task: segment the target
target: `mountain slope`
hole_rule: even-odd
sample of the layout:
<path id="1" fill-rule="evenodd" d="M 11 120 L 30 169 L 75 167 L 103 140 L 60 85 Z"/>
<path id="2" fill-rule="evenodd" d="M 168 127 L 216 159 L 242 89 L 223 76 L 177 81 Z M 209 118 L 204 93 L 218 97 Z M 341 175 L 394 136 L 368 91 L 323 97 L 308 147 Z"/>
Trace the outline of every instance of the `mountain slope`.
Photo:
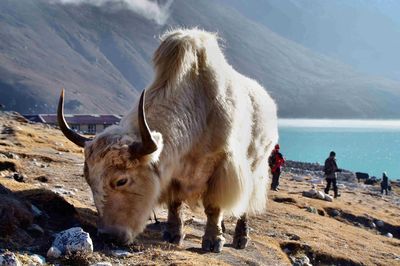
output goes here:
<path id="1" fill-rule="evenodd" d="M 229 0 L 221 0 L 225 3 L 234 7 L 248 18 L 268 27 L 282 36 L 299 43 L 311 49 L 340 60 L 353 66 L 363 72 L 382 75 L 394 79 L 400 80 L 400 54 L 398 50 L 400 43 L 400 2 L 388 0 L 337 0 L 333 1 L 295 0 L 287 0 L 283 1 L 275 0 L 253 1 Z"/>
<path id="2" fill-rule="evenodd" d="M 239 71 L 257 80 L 267 88 L 278 102 L 280 116 L 289 117 L 359 117 L 390 118 L 400 117 L 400 108 L 396 107 L 400 99 L 400 83 L 382 78 L 370 77 L 358 73 L 348 66 L 318 54 L 280 36 L 264 26 L 246 18 L 234 9 L 217 1 L 175 0 L 171 7 L 171 13 L 166 25 L 159 25 L 129 10 L 114 9 L 107 6 L 50 4 L 46 1 L 19 0 L 21 1 L 3 0 L 0 4 L 0 101 L 9 108 L 22 112 L 54 112 L 60 87 L 67 87 L 67 112 L 80 113 L 84 112 L 123 113 L 128 109 L 140 90 L 152 79 L 151 57 L 158 44 L 157 36 L 170 27 L 179 26 L 197 26 L 220 33 L 228 61 Z"/>

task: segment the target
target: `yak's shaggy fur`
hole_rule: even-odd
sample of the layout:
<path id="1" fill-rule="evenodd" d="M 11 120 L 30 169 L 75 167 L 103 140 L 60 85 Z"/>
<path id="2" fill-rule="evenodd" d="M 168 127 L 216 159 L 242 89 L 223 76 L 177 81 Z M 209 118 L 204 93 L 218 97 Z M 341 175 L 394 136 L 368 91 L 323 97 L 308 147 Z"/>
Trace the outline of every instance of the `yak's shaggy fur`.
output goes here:
<path id="1" fill-rule="evenodd" d="M 108 128 L 85 146 L 86 166 L 85 175 L 92 189 L 94 197 L 104 228 L 121 236 L 128 242 L 142 231 L 153 207 L 158 203 L 165 203 L 170 206 L 175 202 L 202 203 L 204 207 L 239 216 L 245 213 L 255 213 L 263 211 L 266 205 L 266 195 L 268 176 L 267 158 L 278 140 L 276 105 L 269 95 L 257 82 L 242 75 L 233 69 L 227 62 L 219 46 L 216 34 L 196 29 L 178 29 L 167 32 L 162 36 L 160 45 L 154 55 L 155 77 L 153 82 L 146 90 L 145 108 L 147 121 L 158 148 L 156 152 L 139 159 L 132 160 L 128 148 L 133 141 L 141 141 L 138 126 L 138 112 L 136 106 L 124 117 L 119 125 Z M 112 184 L 122 177 L 128 178 L 128 184 L 120 189 Z"/>

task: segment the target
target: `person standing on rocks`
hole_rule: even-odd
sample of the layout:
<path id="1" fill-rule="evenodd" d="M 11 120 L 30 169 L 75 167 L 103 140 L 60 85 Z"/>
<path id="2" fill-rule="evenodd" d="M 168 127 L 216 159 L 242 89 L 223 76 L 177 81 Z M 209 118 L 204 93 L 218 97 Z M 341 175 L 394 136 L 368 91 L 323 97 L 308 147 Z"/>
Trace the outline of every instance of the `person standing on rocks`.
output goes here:
<path id="1" fill-rule="evenodd" d="M 385 194 L 388 195 L 389 184 L 389 180 L 386 172 L 383 172 L 381 184 L 381 193 L 382 195 L 385 190 Z"/>
<path id="2" fill-rule="evenodd" d="M 336 161 L 336 153 L 333 151 L 331 151 L 329 156 L 325 161 L 324 167 L 324 171 L 327 183 L 325 190 L 324 189 L 325 194 L 328 194 L 332 183 L 333 187 L 334 193 L 334 198 L 336 198 L 340 196 L 338 192 L 337 181 L 337 172 L 341 172 L 341 169 L 338 168 Z"/>
<path id="3" fill-rule="evenodd" d="M 272 175 L 271 190 L 278 191 L 279 181 L 280 176 L 281 172 L 281 168 L 285 162 L 283 155 L 279 152 L 280 148 L 279 144 L 276 144 L 274 148 L 274 149 L 269 157 L 268 162 Z"/>

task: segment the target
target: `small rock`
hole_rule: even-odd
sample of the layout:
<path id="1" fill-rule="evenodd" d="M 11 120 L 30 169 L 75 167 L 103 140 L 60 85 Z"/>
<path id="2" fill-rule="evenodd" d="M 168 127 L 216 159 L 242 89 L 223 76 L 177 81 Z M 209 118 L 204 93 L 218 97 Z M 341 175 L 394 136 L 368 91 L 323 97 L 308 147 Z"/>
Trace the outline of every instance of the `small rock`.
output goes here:
<path id="1" fill-rule="evenodd" d="M 325 194 L 324 199 L 325 200 L 331 202 L 333 202 L 333 197 L 327 194 Z"/>
<path id="2" fill-rule="evenodd" d="M 331 216 L 332 215 L 334 217 L 341 215 L 339 214 L 341 213 L 337 210 L 336 209 L 332 210 Z"/>
<path id="3" fill-rule="evenodd" d="M 300 236 L 296 235 L 297 234 L 293 234 L 290 236 L 290 240 L 299 241 L 300 240 Z"/>
<path id="4" fill-rule="evenodd" d="M 57 234 L 55 239 L 53 242 L 52 246 L 55 247 L 63 253 L 73 253 L 78 251 L 83 252 L 93 252 L 93 244 L 92 240 L 87 232 L 83 231 L 82 227 L 74 227 L 67 230 L 61 232 Z"/>
<path id="5" fill-rule="evenodd" d="M 98 262 L 95 264 L 90 265 L 92 266 L 111 266 L 113 265 L 109 262 Z"/>
<path id="6" fill-rule="evenodd" d="M 381 227 L 385 226 L 384 225 L 384 222 L 380 220 L 376 221 L 376 226 Z"/>
<path id="7" fill-rule="evenodd" d="M 354 225 L 358 227 L 362 227 L 362 224 L 358 222 L 355 222 Z"/>
<path id="8" fill-rule="evenodd" d="M 18 160 L 20 159 L 18 155 L 15 154 L 10 152 L 3 153 L 5 154 L 3 155 L 7 156 L 7 158 L 11 159 Z"/>
<path id="9" fill-rule="evenodd" d="M 301 182 L 305 180 L 304 176 L 294 176 L 293 179 L 298 182 Z"/>
<path id="10" fill-rule="evenodd" d="M 73 196 L 76 194 L 73 191 L 67 190 L 63 188 L 56 188 L 51 190 L 53 191 L 53 192 L 59 195 L 66 195 Z"/>
<path id="11" fill-rule="evenodd" d="M 132 253 L 127 251 L 121 250 L 114 250 L 111 252 L 113 256 L 117 257 L 122 258 L 128 257 L 133 255 Z"/>
<path id="12" fill-rule="evenodd" d="M 321 191 L 317 191 L 316 197 L 319 199 L 324 200 L 325 198 L 325 194 Z"/>
<path id="13" fill-rule="evenodd" d="M 34 254 L 30 256 L 31 260 L 35 263 L 41 265 L 47 264 L 46 263 L 46 261 L 44 257 L 36 254 Z"/>
<path id="14" fill-rule="evenodd" d="M 370 221 L 369 223 L 369 227 L 373 229 L 377 228 L 376 227 L 376 224 L 374 222 Z"/>
<path id="15" fill-rule="evenodd" d="M 52 258 L 59 258 L 62 254 L 62 252 L 56 247 L 52 246 L 52 248 L 51 246 L 47 253 L 47 257 Z"/>
<path id="16" fill-rule="evenodd" d="M 0 254 L 0 265 L 5 266 L 20 266 L 22 265 L 20 261 L 18 259 L 15 254 L 11 252 L 6 252 L 8 253 Z"/>
<path id="17" fill-rule="evenodd" d="M 389 238 L 393 238 L 393 235 L 391 233 L 387 233 L 385 236 Z"/>

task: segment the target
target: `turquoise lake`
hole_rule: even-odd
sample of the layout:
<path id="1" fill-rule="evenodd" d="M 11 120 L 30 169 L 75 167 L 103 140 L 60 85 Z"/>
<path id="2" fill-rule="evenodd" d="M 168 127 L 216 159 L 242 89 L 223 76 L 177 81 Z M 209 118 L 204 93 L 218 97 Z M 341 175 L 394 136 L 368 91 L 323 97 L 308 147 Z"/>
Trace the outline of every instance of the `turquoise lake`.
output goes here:
<path id="1" fill-rule="evenodd" d="M 279 119 L 279 142 L 281 147 L 281 151 L 288 160 L 318 163 L 323 164 L 330 151 L 335 151 L 339 168 L 347 169 L 356 172 L 365 172 L 372 176 L 381 177 L 383 171 L 386 171 L 390 179 L 400 179 L 400 120 L 324 120 L 302 119 Z"/>

